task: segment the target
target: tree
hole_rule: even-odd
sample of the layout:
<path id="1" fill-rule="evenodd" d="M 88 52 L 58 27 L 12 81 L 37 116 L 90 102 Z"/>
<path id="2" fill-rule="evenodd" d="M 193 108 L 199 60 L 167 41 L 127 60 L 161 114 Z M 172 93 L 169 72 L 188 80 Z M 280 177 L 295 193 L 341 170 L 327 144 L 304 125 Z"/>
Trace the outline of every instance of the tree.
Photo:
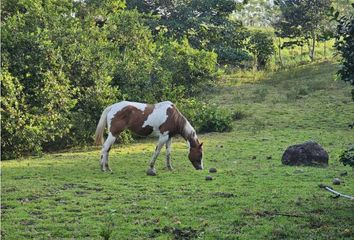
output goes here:
<path id="1" fill-rule="evenodd" d="M 309 56 L 312 62 L 314 61 L 315 55 L 315 45 L 317 40 L 321 34 L 321 26 L 327 25 L 327 13 L 330 8 L 331 4 L 331 0 L 279 0 L 274 2 L 279 6 L 281 14 L 278 20 L 273 24 L 277 32 L 278 36 L 292 38 L 294 39 L 299 38 L 301 39 L 294 41 L 290 43 L 297 44 L 302 44 L 302 40 L 307 43 L 309 50 Z"/>
<path id="2" fill-rule="evenodd" d="M 159 17 L 154 23 L 150 23 L 153 32 L 157 33 L 156 29 L 167 29 L 166 36 L 180 40 L 186 37 L 191 45 L 195 48 L 211 51 L 215 51 L 218 55 L 218 62 L 224 64 L 237 64 L 248 57 L 247 52 L 243 51 L 246 40 L 249 34 L 239 21 L 229 19 L 230 14 L 240 9 L 243 5 L 233 0 L 224 0 L 220 1 L 212 0 L 184 0 L 180 1 L 172 0 L 165 1 L 159 0 L 151 1 L 127 1 L 128 8 L 137 8 L 139 11 L 152 14 Z"/>
<path id="3" fill-rule="evenodd" d="M 341 67 L 338 73 L 340 75 L 341 79 L 349 83 L 354 87 L 354 55 L 353 57 L 354 49 L 354 14 L 349 15 L 338 18 L 339 14 L 337 11 L 334 16 L 337 20 L 338 24 L 336 34 L 336 41 L 335 46 L 342 56 L 342 61 Z M 354 101 L 354 88 L 352 91 L 352 97 Z M 352 6 L 354 9 L 354 2 Z"/>

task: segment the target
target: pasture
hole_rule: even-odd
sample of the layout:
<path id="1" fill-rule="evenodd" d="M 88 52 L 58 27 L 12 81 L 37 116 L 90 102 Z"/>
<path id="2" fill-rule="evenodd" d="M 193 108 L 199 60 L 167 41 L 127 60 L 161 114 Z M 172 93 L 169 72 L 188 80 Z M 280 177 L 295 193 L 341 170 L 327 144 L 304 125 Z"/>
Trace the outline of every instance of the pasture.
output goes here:
<path id="1" fill-rule="evenodd" d="M 99 166 L 100 148 L 81 149 L 29 158 L 2 162 L 1 177 L 1 216 L 2 220 L 1 239 L 172 239 L 352 239 L 354 235 L 354 202 L 343 198 L 332 198 L 329 193 L 318 187 L 320 183 L 331 185 L 333 177 L 340 177 L 345 182 L 333 188 L 337 191 L 354 195 L 354 171 L 338 162 L 338 156 L 354 140 L 354 130 L 348 129 L 348 124 L 353 121 L 354 105 L 350 98 L 350 87 L 341 81 L 334 81 L 334 75 L 337 68 L 336 64 L 327 62 L 308 65 L 255 77 L 248 73 L 226 75 L 216 89 L 201 96 L 212 104 L 225 107 L 234 113 L 235 119 L 232 132 L 223 133 L 197 134 L 204 143 L 204 171 L 195 171 L 187 157 L 188 148 L 182 138 L 174 139 L 172 145 L 172 163 L 174 171 L 165 170 L 164 149 L 156 162 L 157 176 L 152 177 L 145 174 L 155 147 L 156 139 L 146 139 L 124 146 L 115 144 L 110 153 L 110 163 L 113 173 L 102 173 Z M 314 139 L 327 150 L 330 157 L 328 168 L 282 166 L 281 159 L 284 150 L 290 145 L 301 143 Z M 207 173 L 210 167 L 216 167 L 217 173 Z M 212 182 L 204 180 L 207 175 L 213 176 Z M 339 176 L 346 171 L 347 176 Z"/>

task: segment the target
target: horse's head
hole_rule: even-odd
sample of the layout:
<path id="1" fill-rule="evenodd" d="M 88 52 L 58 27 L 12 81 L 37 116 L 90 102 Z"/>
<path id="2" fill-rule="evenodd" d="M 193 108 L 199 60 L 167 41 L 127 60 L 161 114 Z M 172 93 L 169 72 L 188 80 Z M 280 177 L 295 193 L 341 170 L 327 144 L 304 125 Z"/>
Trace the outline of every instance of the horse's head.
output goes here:
<path id="1" fill-rule="evenodd" d="M 196 170 L 202 170 L 203 168 L 203 158 L 202 147 L 203 143 L 197 143 L 195 146 L 191 147 L 190 146 L 189 156 L 188 154 L 189 159 Z"/>

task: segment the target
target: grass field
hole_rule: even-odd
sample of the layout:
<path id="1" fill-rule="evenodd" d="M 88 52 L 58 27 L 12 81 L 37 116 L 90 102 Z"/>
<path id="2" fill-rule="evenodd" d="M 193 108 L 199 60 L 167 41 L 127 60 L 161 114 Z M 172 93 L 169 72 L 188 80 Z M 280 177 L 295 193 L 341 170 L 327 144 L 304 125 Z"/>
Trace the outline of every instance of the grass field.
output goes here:
<path id="1" fill-rule="evenodd" d="M 300 67 L 256 77 L 247 73 L 224 76 L 221 86 L 202 98 L 231 110 L 238 119 L 234 123 L 234 129 L 227 133 L 214 133 L 198 135 L 205 145 L 204 171 L 195 171 L 187 159 L 187 146 L 181 138 L 175 139 L 173 144 L 172 159 L 175 169 L 172 173 L 164 169 L 164 151 L 157 161 L 157 177 L 146 176 L 146 170 L 155 145 L 155 139 L 146 139 L 127 146 L 116 146 L 111 150 L 110 163 L 114 173 L 104 173 L 99 170 L 99 148 L 84 151 L 50 154 L 38 158 L 22 159 L 2 162 L 1 239 L 100 239 L 104 237 L 108 239 L 354 239 L 354 202 L 343 198 L 331 198 L 330 193 L 318 187 L 320 183 L 331 185 L 333 177 L 339 177 L 345 182 L 333 188 L 338 191 L 354 195 L 354 171 L 338 162 L 338 156 L 354 139 L 354 130 L 348 129 L 348 124 L 354 120 L 354 106 L 350 99 L 350 88 L 341 81 L 333 81 L 337 65 L 327 62 Z M 328 168 L 282 166 L 281 155 L 289 145 L 301 143 L 310 140 L 315 140 L 327 150 L 330 157 Z M 210 166 L 218 169 L 217 173 L 207 173 Z M 210 182 L 205 180 L 206 175 L 212 175 L 214 179 Z M 349 173 L 345 176 L 339 176 L 345 171 Z"/>

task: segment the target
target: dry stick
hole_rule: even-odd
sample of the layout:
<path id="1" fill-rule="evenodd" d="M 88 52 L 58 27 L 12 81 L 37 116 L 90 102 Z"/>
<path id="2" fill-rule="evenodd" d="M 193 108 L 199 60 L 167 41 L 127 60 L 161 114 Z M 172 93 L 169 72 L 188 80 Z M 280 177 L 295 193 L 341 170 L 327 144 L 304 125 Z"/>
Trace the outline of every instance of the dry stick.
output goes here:
<path id="1" fill-rule="evenodd" d="M 340 197 L 341 196 L 347 198 L 351 200 L 354 200 L 354 197 L 352 196 L 343 194 L 338 192 L 334 190 L 329 186 L 322 184 L 320 184 L 319 187 L 322 188 L 323 188 L 328 191 L 334 194 L 336 194 L 336 197 Z"/>

